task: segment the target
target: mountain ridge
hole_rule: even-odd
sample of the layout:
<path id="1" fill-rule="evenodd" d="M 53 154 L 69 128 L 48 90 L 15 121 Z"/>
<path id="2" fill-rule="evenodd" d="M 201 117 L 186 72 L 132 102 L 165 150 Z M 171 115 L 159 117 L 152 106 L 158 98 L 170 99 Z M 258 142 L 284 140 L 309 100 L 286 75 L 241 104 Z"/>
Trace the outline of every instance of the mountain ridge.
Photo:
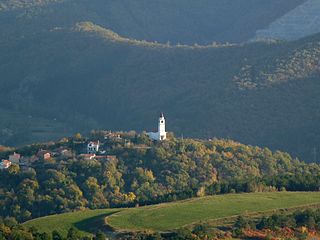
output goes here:
<path id="1" fill-rule="evenodd" d="M 171 45 L 169 42 L 165 44 L 156 42 L 152 42 L 144 40 L 139 40 L 131 38 L 127 38 L 122 36 L 111 30 L 95 24 L 91 22 L 79 22 L 71 29 L 75 31 L 80 32 L 91 33 L 104 39 L 110 41 L 120 43 L 124 43 L 130 45 L 140 46 L 154 48 L 183 48 L 196 49 L 203 48 L 213 48 L 230 47 L 239 45 L 237 44 L 233 44 L 229 43 L 223 44 L 219 44 L 215 42 L 209 45 L 201 45 L 197 44 L 191 45 L 183 44 Z"/>

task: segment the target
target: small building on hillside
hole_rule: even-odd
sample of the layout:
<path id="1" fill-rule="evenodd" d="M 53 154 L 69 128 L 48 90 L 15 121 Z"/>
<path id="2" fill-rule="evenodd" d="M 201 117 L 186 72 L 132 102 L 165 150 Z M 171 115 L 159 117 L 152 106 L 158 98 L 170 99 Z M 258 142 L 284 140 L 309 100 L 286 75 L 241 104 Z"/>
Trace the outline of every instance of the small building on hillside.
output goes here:
<path id="1" fill-rule="evenodd" d="M 100 142 L 99 141 L 95 142 L 94 141 L 90 141 L 87 145 L 87 154 L 96 154 L 99 150 L 100 146 Z"/>
<path id="2" fill-rule="evenodd" d="M 6 169 L 10 167 L 12 163 L 10 162 L 12 161 L 6 160 L 2 160 L 0 163 L 0 169 Z"/>
<path id="3" fill-rule="evenodd" d="M 13 154 L 9 155 L 9 161 L 13 162 L 11 163 L 19 164 L 21 157 L 21 155 L 15 152 Z"/>
<path id="4" fill-rule="evenodd" d="M 112 140 L 121 140 L 122 138 L 121 139 L 121 134 L 119 132 L 105 131 L 104 134 L 104 139 L 107 140 L 107 139 Z"/>
<path id="5" fill-rule="evenodd" d="M 156 132 L 148 132 L 147 134 L 152 140 L 161 141 L 166 140 L 167 136 L 165 125 L 165 118 L 163 113 L 161 113 L 158 122 L 158 131 Z"/>
<path id="6" fill-rule="evenodd" d="M 48 151 L 46 150 L 39 150 L 37 154 L 37 157 L 40 159 L 46 160 L 50 159 L 52 154 Z"/>

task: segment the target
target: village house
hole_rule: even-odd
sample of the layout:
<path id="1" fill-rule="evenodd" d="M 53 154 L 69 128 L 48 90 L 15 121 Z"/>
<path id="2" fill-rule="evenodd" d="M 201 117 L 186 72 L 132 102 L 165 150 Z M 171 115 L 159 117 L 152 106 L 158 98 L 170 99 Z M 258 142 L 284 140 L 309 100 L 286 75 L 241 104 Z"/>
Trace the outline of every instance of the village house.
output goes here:
<path id="1" fill-rule="evenodd" d="M 0 163 L 0 169 L 8 169 L 11 165 L 12 164 L 11 161 L 7 160 L 2 160 Z"/>
<path id="2" fill-rule="evenodd" d="M 16 164 L 19 164 L 21 157 L 21 155 L 15 152 L 13 154 L 9 155 L 9 161 Z"/>
<path id="3" fill-rule="evenodd" d="M 121 139 L 121 135 L 119 133 L 110 131 L 108 131 L 104 133 L 104 139 L 107 140 L 107 139 L 114 140 L 119 140 Z"/>
<path id="4" fill-rule="evenodd" d="M 48 152 L 44 154 L 43 157 L 44 160 L 47 160 L 51 158 L 51 154 Z"/>
<path id="5" fill-rule="evenodd" d="M 36 156 L 40 159 L 47 160 L 51 158 L 51 153 L 49 151 L 45 150 L 39 150 Z"/>
<path id="6" fill-rule="evenodd" d="M 87 154 L 96 154 L 99 150 L 100 146 L 100 142 L 99 141 L 95 142 L 94 141 L 90 141 L 87 145 Z"/>

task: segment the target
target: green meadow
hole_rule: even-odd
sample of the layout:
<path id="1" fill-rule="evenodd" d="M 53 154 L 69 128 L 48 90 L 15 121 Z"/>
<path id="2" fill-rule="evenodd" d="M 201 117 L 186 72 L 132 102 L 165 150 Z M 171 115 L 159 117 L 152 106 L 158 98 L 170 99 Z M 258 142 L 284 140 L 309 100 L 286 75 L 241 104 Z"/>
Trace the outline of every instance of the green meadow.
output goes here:
<path id="1" fill-rule="evenodd" d="M 107 219 L 108 224 L 119 230 L 147 230 L 164 231 L 181 227 L 187 225 L 202 221 L 206 221 L 234 216 L 242 214 L 248 214 L 258 212 L 269 211 L 275 209 L 290 208 L 312 204 L 320 203 L 320 192 L 278 192 L 276 193 L 261 193 L 239 194 L 232 194 L 212 196 L 192 199 L 188 200 L 145 207 L 130 209 L 110 215 Z"/>
<path id="2" fill-rule="evenodd" d="M 97 210 L 88 210 L 69 213 L 54 215 L 39 218 L 29 221 L 25 222 L 24 225 L 31 227 L 31 226 L 35 227 L 39 230 L 45 232 L 51 232 L 55 230 L 59 231 L 61 234 L 66 235 L 70 227 L 74 227 L 80 231 L 84 235 L 90 234 L 95 232 L 99 229 L 103 227 L 104 223 L 104 218 L 109 215 L 119 210 L 116 209 L 99 209 Z"/>
<path id="3" fill-rule="evenodd" d="M 80 211 L 76 212 L 49 216 L 36 219 L 23 223 L 27 226 L 33 226 L 44 232 L 50 232 L 55 229 L 65 235 L 70 227 L 74 227 L 80 230 L 84 234 L 92 233 L 105 227 L 105 220 L 109 225 L 117 230 L 127 230 L 131 231 L 140 230 L 166 231 L 203 221 L 216 220 L 222 218 L 226 218 L 244 214 L 250 214 L 272 210 L 302 207 L 313 204 L 320 204 L 320 192 L 278 192 L 274 193 L 256 193 L 234 194 L 220 195 L 197 198 L 181 201 L 136 208 L 124 209 L 107 209 Z"/>

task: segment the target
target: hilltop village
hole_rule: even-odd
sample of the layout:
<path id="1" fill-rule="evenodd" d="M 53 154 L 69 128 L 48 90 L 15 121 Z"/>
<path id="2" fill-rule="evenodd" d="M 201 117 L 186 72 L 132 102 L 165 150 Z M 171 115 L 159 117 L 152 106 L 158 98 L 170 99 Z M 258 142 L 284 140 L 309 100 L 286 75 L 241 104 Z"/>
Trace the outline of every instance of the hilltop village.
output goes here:
<path id="1" fill-rule="evenodd" d="M 43 216 L 80 210 L 104 208 L 135 207 L 190 198 L 217 194 L 251 192 L 304 191 L 318 191 L 320 184 L 320 164 L 307 164 L 291 158 L 289 154 L 279 151 L 273 152 L 268 149 L 245 145 L 234 141 L 221 139 L 201 140 L 186 138 L 176 138 L 165 130 L 165 118 L 161 114 L 158 120 L 158 131 L 137 133 L 133 131 L 129 132 L 92 131 L 89 137 L 83 137 L 80 133 L 68 138 L 64 138 L 59 141 L 42 144 L 35 144 L 14 149 L 0 150 L 0 159 L 4 159 L 4 167 L 0 172 L 0 216 L 13 217 L 20 222 Z"/>
<path id="2" fill-rule="evenodd" d="M 22 170 L 27 170 L 33 165 L 45 163 L 52 163 L 58 160 L 66 160 L 71 158 L 76 159 L 90 160 L 94 159 L 104 161 L 116 160 L 117 156 L 112 154 L 115 142 L 118 147 L 145 149 L 151 148 L 141 143 L 140 144 L 138 139 L 148 136 L 150 141 L 163 141 L 167 139 L 167 133 L 165 129 L 165 118 L 163 113 L 161 113 L 158 122 L 158 132 L 150 132 L 138 134 L 134 131 L 128 132 L 96 131 L 92 131 L 89 138 L 82 137 L 78 132 L 74 137 L 61 139 L 58 143 L 51 142 L 43 144 L 36 144 L 25 148 L 19 151 L 14 151 L 4 156 L 5 158 L 0 161 L 0 169 L 8 169 L 13 164 L 19 165 Z"/>

